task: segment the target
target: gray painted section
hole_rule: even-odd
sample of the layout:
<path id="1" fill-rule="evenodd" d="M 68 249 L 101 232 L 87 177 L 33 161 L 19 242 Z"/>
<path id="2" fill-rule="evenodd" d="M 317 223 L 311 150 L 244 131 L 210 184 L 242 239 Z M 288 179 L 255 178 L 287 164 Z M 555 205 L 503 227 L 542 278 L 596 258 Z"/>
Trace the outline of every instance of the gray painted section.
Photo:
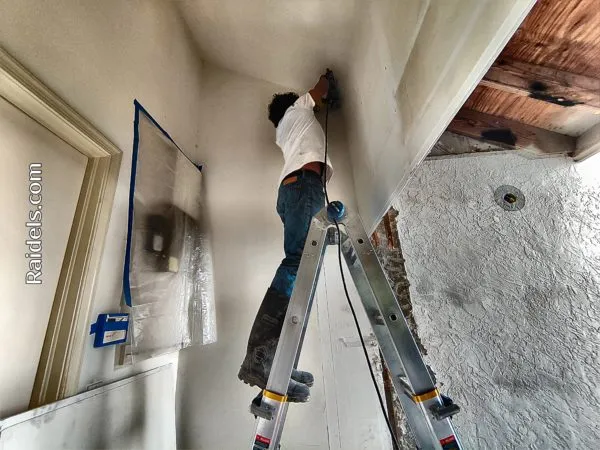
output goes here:
<path id="1" fill-rule="evenodd" d="M 495 154 L 425 161 L 417 170 L 396 205 L 400 212 L 398 222 L 415 315 L 421 339 L 428 351 L 427 358 L 444 389 L 464 409 L 454 420 L 466 448 L 597 448 L 600 418 L 600 183 L 600 160 L 589 160 L 578 165 L 566 158 L 526 159 L 514 154 Z M 516 186 L 526 195 L 526 205 L 521 211 L 505 211 L 494 202 L 493 191 L 504 183 Z"/>
<path id="2" fill-rule="evenodd" d="M 0 450 L 75 449 L 112 449 L 167 450 L 176 448 L 175 434 L 175 408 L 174 367 L 169 364 L 117 382 L 12 417 L 0 422 Z"/>

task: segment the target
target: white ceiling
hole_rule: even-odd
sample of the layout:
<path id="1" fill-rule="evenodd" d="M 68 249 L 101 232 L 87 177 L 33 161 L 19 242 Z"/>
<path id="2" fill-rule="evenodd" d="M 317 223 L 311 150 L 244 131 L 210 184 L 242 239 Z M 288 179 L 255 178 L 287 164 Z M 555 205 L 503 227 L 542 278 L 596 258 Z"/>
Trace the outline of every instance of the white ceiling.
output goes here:
<path id="1" fill-rule="evenodd" d="M 178 0 L 175 3 L 189 27 L 204 60 L 229 69 L 294 89 L 304 89 L 315 83 L 319 75 L 328 67 L 336 71 L 344 70 L 355 23 L 365 0 Z"/>

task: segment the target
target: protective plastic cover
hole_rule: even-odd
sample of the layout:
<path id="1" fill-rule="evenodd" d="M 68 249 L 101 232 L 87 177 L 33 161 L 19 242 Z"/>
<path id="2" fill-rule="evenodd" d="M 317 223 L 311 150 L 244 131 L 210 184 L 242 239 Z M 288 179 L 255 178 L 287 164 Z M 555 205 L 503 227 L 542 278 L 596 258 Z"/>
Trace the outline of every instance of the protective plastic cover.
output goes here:
<path id="1" fill-rule="evenodd" d="M 131 184 L 128 239 L 124 275 L 124 296 L 131 313 L 131 344 L 130 353 L 134 361 L 178 350 L 187 346 L 208 344 L 216 341 L 216 322 L 211 251 L 203 206 L 202 173 L 184 154 L 169 136 L 136 101 L 135 137 Z"/>

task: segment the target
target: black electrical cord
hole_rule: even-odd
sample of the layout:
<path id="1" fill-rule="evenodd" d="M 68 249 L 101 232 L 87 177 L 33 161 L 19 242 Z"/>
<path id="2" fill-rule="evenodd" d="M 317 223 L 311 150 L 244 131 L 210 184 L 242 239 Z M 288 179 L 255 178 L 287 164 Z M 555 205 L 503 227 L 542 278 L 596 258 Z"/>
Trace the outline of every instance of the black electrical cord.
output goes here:
<path id="1" fill-rule="evenodd" d="M 384 417 L 390 434 L 394 445 L 394 449 L 397 450 L 400 448 L 395 435 L 384 405 L 383 399 L 378 386 L 368 354 L 360 326 L 352 303 L 349 296 L 343 270 L 341 254 L 340 231 L 337 221 L 335 223 L 338 234 L 338 259 L 343 286 L 347 301 L 350 307 L 362 346 L 363 351 L 371 377 L 374 386 L 377 394 L 382 413 Z"/>
<path id="2" fill-rule="evenodd" d="M 325 127 L 325 150 L 324 161 L 322 169 L 322 182 L 326 199 L 327 205 L 329 205 L 329 199 L 327 189 L 327 164 L 328 142 L 328 123 L 329 103 L 329 99 L 327 99 L 325 103 L 326 103 Z"/>
<path id="3" fill-rule="evenodd" d="M 337 230 L 338 242 L 338 260 L 341 277 L 345 295 L 355 323 L 361 343 L 363 351 L 374 387 L 377 394 L 381 410 L 386 422 L 390 434 L 392 439 L 395 450 L 399 450 L 400 448 L 387 414 L 381 393 L 371 364 L 362 332 L 358 321 L 357 316 L 349 295 L 345 279 L 342 262 L 341 241 L 341 234 L 338 222 L 333 220 Z M 328 124 L 329 100 L 326 100 L 325 129 L 325 153 L 323 167 L 323 175 L 322 179 L 325 196 L 328 206 L 330 204 L 327 189 L 327 163 L 328 141 Z"/>

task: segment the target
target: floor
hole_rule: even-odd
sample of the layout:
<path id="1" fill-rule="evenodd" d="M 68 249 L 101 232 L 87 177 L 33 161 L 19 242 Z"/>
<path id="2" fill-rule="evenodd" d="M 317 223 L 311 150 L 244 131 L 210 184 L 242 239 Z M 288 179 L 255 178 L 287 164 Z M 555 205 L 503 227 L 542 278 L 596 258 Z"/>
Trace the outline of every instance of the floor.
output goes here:
<path id="1" fill-rule="evenodd" d="M 578 165 L 565 158 L 527 159 L 515 153 L 502 153 L 426 160 L 417 170 L 395 206 L 399 211 L 398 228 L 411 287 L 411 297 L 420 336 L 428 352 L 427 361 L 434 369 L 445 393 L 451 396 L 463 409 L 454 420 L 466 448 L 504 449 L 523 448 L 596 448 L 600 433 L 600 278 L 600 161 L 589 160 Z M 494 192 L 500 185 L 511 185 L 521 190 L 525 197 L 525 205 L 520 211 L 506 211 L 494 201 Z"/>

